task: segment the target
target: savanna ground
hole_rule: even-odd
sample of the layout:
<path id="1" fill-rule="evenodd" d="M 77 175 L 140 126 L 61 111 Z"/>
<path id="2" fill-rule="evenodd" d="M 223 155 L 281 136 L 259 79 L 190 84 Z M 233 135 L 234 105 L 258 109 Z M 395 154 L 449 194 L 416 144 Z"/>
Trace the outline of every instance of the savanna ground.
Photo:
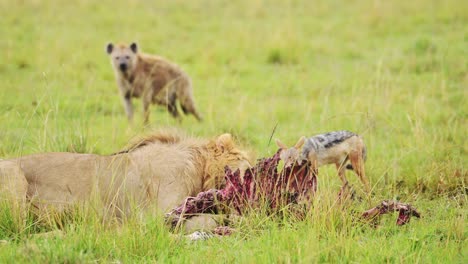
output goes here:
<path id="1" fill-rule="evenodd" d="M 374 196 L 369 201 L 353 204 L 343 211 L 335 202 L 340 183 L 334 168 L 321 168 L 318 193 L 310 217 L 303 222 L 287 217 L 268 217 L 259 213 L 247 217 L 233 236 L 196 243 L 188 243 L 171 236 L 160 218 L 130 219 L 124 224 L 113 226 L 102 225 L 99 218 L 79 214 L 70 216 L 63 227 L 38 225 L 32 220 L 25 225 L 15 224 L 3 209 L 0 218 L 0 262 L 85 262 L 94 261 L 151 262 L 350 262 L 467 263 L 467 256 L 467 123 L 468 105 L 466 101 L 468 81 L 468 3 L 460 0 L 434 1 L 259 1 L 255 0 L 225 1 L 0 1 L 0 157 L 5 158 L 45 151 L 70 151 L 109 154 L 122 148 L 130 138 L 152 130 L 142 126 L 141 104 L 137 103 L 136 125 L 129 128 L 105 50 L 108 41 L 137 41 L 143 51 L 162 55 L 180 64 L 192 77 L 196 102 L 206 121 L 198 123 L 190 116 L 178 125 L 163 108 L 152 107 L 151 128 L 176 126 L 190 134 L 207 138 L 229 131 L 258 157 L 274 154 L 276 147 L 269 139 L 276 125 L 274 136 L 291 145 L 302 135 L 345 129 L 357 132 L 363 136 L 368 147 L 367 171 L 373 187 Z M 356 216 L 384 199 L 396 199 L 413 204 L 423 215 L 423 219 L 413 219 L 408 226 L 395 226 L 396 215 L 384 217 L 381 226 L 376 229 L 356 221 Z M 64 236 L 41 237 L 33 234 L 60 228 L 64 231 Z M 348 177 L 357 189 L 361 186 L 354 175 L 348 172 Z"/>

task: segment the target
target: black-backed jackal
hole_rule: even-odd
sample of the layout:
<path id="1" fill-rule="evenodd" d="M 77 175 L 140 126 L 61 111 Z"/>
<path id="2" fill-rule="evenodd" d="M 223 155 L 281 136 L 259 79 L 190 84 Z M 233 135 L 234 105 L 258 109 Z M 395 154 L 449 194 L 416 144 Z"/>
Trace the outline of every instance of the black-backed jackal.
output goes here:
<path id="1" fill-rule="evenodd" d="M 300 164 L 304 161 L 310 161 L 313 171 L 318 174 L 318 168 L 323 165 L 330 164 L 335 164 L 340 178 L 344 186 L 348 186 L 348 182 L 345 176 L 345 169 L 351 169 L 357 174 L 360 180 L 364 185 L 367 193 L 370 193 L 370 186 L 365 174 L 364 163 L 366 159 L 366 147 L 361 137 L 354 133 L 347 131 L 335 131 L 321 134 L 309 138 L 301 137 L 295 145 L 289 148 L 277 139 L 276 142 L 278 146 L 282 150 L 279 157 L 285 162 L 285 166 L 290 166 L 296 161 Z"/>

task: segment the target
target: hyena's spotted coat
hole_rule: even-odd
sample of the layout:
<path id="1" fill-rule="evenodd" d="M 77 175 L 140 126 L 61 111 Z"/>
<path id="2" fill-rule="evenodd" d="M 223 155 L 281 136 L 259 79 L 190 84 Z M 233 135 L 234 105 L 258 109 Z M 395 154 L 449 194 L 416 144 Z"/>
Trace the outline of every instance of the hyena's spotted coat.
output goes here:
<path id="1" fill-rule="evenodd" d="M 181 69 L 176 65 L 168 61 L 161 57 L 140 53 L 138 50 L 137 44 L 133 43 L 129 46 L 121 44 L 115 46 L 111 43 L 107 45 L 107 52 L 110 56 L 115 73 L 120 92 L 122 96 L 127 116 L 130 122 L 133 118 L 133 106 L 131 102 L 132 97 L 138 98 L 142 96 L 145 123 L 147 123 L 149 118 L 149 105 L 152 103 L 166 106 L 168 110 L 174 118 L 181 119 L 177 108 L 176 101 L 178 99 L 183 112 L 187 114 L 193 114 L 200 121 L 203 119 L 196 109 L 193 97 L 192 86 L 189 76 Z"/>

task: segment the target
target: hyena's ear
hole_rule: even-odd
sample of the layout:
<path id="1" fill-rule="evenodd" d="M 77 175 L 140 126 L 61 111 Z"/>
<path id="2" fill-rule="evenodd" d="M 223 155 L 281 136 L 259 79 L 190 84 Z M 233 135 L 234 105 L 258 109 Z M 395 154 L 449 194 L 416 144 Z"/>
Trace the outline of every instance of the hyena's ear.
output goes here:
<path id="1" fill-rule="evenodd" d="M 135 53 L 139 52 L 138 51 L 138 47 L 136 43 L 134 41 L 132 44 L 131 42 L 130 49 Z"/>
<path id="2" fill-rule="evenodd" d="M 302 136 L 295 145 L 294 147 L 297 149 L 300 149 L 303 145 L 305 142 L 305 138 L 306 137 Z"/>
<path id="3" fill-rule="evenodd" d="M 112 43 L 108 43 L 106 47 L 106 52 L 109 54 L 111 54 L 114 48 L 114 45 Z"/>
<path id="4" fill-rule="evenodd" d="M 286 149 L 289 148 L 278 139 L 275 139 L 275 141 L 277 145 L 280 149 Z"/>
<path id="5" fill-rule="evenodd" d="M 216 147 L 222 151 L 228 151 L 234 148 L 234 143 L 232 137 L 232 135 L 228 133 L 227 133 L 219 136 L 216 140 Z"/>

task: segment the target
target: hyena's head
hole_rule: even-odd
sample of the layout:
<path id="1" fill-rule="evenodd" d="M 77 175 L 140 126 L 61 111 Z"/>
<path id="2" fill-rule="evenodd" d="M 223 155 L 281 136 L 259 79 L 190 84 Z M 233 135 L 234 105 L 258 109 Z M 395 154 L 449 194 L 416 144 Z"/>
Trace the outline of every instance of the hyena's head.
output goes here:
<path id="1" fill-rule="evenodd" d="M 280 149 L 280 159 L 284 161 L 284 166 L 287 167 L 292 166 L 292 165 L 297 162 L 300 166 L 302 162 L 300 149 L 303 145 L 305 142 L 305 137 L 301 137 L 296 144 L 292 147 L 288 147 L 284 144 L 278 139 L 276 139 L 276 143 L 277 145 Z"/>
<path id="2" fill-rule="evenodd" d="M 111 59 L 111 62 L 115 70 L 124 74 L 131 70 L 135 67 L 137 59 L 138 49 L 137 44 L 133 43 L 128 46 L 123 44 L 115 45 L 111 43 L 106 45 L 106 50 L 109 55 Z"/>

